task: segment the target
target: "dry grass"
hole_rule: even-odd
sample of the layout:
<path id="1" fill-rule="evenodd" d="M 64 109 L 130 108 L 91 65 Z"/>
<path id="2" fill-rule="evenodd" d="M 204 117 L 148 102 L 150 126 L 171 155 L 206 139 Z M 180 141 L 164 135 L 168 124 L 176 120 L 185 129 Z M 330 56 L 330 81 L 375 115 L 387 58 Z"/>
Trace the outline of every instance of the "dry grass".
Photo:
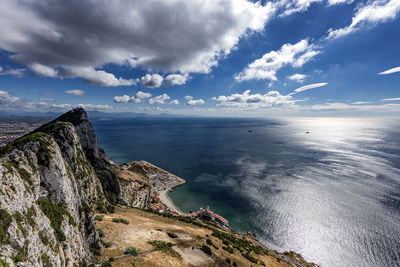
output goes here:
<path id="1" fill-rule="evenodd" d="M 104 215 L 103 220 L 96 222 L 103 231 L 106 236 L 102 238 L 104 242 L 112 242 L 113 245 L 109 248 L 102 248 L 102 255 L 100 260 L 105 260 L 111 257 L 115 258 L 112 266 L 144 266 L 232 266 L 225 262 L 226 258 L 230 259 L 232 263 L 236 262 L 238 266 L 258 266 L 245 259 L 235 248 L 234 255 L 222 249 L 223 244 L 221 240 L 211 235 L 212 231 L 208 229 L 198 227 L 193 225 L 140 210 L 131 208 L 116 208 L 115 214 Z M 158 240 L 173 243 L 172 250 L 176 253 L 170 253 L 167 251 L 153 251 L 142 253 L 153 248 L 148 241 Z M 261 255 L 256 257 L 264 262 L 266 266 L 295 266 L 281 260 L 279 263 L 274 256 Z M 139 256 L 135 257 L 130 256 L 126 256 L 122 258 L 115 257 L 122 255 L 127 247 L 135 247 L 139 252 Z M 199 249 L 205 244 L 207 239 L 210 239 L 215 247 L 211 246 L 212 254 L 210 257 Z M 112 218 L 121 218 L 129 221 L 129 225 L 121 224 L 117 224 L 112 222 Z M 177 235 L 176 239 L 169 237 L 168 232 Z M 175 256 L 179 253 L 179 257 Z"/>

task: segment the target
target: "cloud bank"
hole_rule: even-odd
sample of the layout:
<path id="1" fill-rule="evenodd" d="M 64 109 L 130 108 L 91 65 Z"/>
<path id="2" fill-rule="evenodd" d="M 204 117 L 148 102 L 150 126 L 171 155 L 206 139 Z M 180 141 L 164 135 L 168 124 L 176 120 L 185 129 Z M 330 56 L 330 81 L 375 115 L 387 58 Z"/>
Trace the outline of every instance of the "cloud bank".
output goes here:
<path id="1" fill-rule="evenodd" d="M 244 0 L 182 0 L 168 1 L 162 0 L 140 1 L 110 1 L 106 0 L 90 1 L 80 1 L 76 0 L 66 1 L 40 0 L 36 1 L 20 0 L 3 0 L 0 12 L 0 48 L 11 53 L 10 59 L 25 65 L 38 74 L 49 77 L 80 77 L 91 84 L 99 86 L 128 86 L 137 84 L 137 79 L 116 76 L 102 68 L 107 64 L 121 65 L 140 68 L 153 72 L 178 73 L 209 73 L 212 67 L 217 65 L 219 59 L 229 54 L 243 37 L 250 33 L 262 31 L 266 23 L 276 10 L 272 3 L 263 4 Z M 167 77 L 167 85 L 183 84 L 183 77 L 173 76 Z M 205 23 L 211 27 L 204 27 Z"/>

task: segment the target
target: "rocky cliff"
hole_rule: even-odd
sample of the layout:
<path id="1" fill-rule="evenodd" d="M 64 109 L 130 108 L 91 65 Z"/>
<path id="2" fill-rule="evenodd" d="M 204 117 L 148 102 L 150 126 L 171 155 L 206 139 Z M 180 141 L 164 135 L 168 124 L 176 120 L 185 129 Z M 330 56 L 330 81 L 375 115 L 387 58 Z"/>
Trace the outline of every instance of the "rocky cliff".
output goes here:
<path id="1" fill-rule="evenodd" d="M 87 118 L 86 112 L 82 109 L 75 109 L 44 125 L 33 132 L 20 138 L 4 147 L 0 148 L 0 264 L 12 266 L 77 266 L 80 262 L 89 261 L 92 256 L 98 254 L 99 248 L 99 235 L 93 214 L 95 210 L 105 213 L 114 208 L 107 199 L 105 192 L 119 194 L 119 183 L 115 176 L 110 170 L 111 166 L 104 153 L 99 147 L 93 128 Z"/>

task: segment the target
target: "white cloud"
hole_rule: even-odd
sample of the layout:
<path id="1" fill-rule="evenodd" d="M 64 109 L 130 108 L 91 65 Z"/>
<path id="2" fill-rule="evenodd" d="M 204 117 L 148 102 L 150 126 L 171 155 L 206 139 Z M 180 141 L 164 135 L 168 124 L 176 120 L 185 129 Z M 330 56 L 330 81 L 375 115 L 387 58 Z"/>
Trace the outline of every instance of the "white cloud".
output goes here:
<path id="1" fill-rule="evenodd" d="M 50 77 L 55 77 L 59 74 L 58 73 L 55 69 L 52 68 L 39 63 L 33 63 L 27 66 L 36 73 L 43 76 Z"/>
<path id="2" fill-rule="evenodd" d="M 241 73 L 237 74 L 235 78 L 237 81 L 241 81 L 253 79 L 265 79 L 273 81 L 277 81 L 276 73 L 279 69 L 285 66 L 289 65 L 293 67 L 300 67 L 309 61 L 315 56 L 319 54 L 320 52 L 313 44 L 309 44 L 307 39 L 306 41 L 305 39 L 293 45 L 288 43 L 283 45 L 278 51 L 271 51 L 267 53 L 262 57 L 249 64 Z"/>
<path id="3" fill-rule="evenodd" d="M 400 101 L 400 98 L 385 98 L 387 99 L 382 99 L 382 101 Z"/>
<path id="4" fill-rule="evenodd" d="M 86 93 L 85 92 L 85 91 L 77 89 L 73 89 L 75 90 L 66 90 L 65 93 L 68 94 L 79 96 L 80 96 Z"/>
<path id="5" fill-rule="evenodd" d="M 146 99 L 151 97 L 152 95 L 150 93 L 146 93 L 141 91 L 138 91 L 136 94 L 136 98 L 141 99 Z"/>
<path id="6" fill-rule="evenodd" d="M 149 88 L 156 88 L 161 86 L 164 79 L 161 75 L 157 74 L 147 74 L 140 79 L 142 86 Z"/>
<path id="7" fill-rule="evenodd" d="M 289 75 L 288 79 L 301 83 L 304 82 L 305 79 L 307 75 L 301 74 L 294 74 L 290 76 Z"/>
<path id="8" fill-rule="evenodd" d="M 249 107 L 254 108 L 270 106 L 283 105 L 291 105 L 295 103 L 295 102 L 290 95 L 285 96 L 276 91 L 270 91 L 264 95 L 260 94 L 251 94 L 251 90 L 246 90 L 241 94 L 237 93 L 229 96 L 222 96 L 214 97 L 211 99 L 217 101 L 219 106 L 234 106 L 246 108 Z"/>
<path id="9" fill-rule="evenodd" d="M 58 76 L 63 77 L 82 77 L 87 83 L 98 86 L 108 86 L 112 87 L 121 86 L 127 86 L 136 85 L 139 79 L 131 79 L 117 78 L 111 73 L 106 72 L 102 70 L 96 70 L 90 67 L 65 67 L 63 71 L 58 74 Z"/>
<path id="10" fill-rule="evenodd" d="M 0 76 L 8 76 L 6 75 L 13 76 L 19 78 L 20 78 L 24 77 L 25 73 L 25 69 L 20 68 L 14 69 L 10 69 L 4 70 L 3 67 L 0 66 Z"/>
<path id="11" fill-rule="evenodd" d="M 196 105 L 200 105 L 205 104 L 205 101 L 202 99 L 192 99 L 188 101 L 187 100 L 187 105 L 193 106 Z"/>
<path id="12" fill-rule="evenodd" d="M 179 104 L 179 100 L 173 100 L 169 103 L 171 104 L 178 105 Z"/>
<path id="13" fill-rule="evenodd" d="M 127 95 L 118 96 L 114 96 L 113 99 L 115 103 L 139 103 L 144 99 L 150 98 L 152 96 L 150 93 L 146 93 L 141 91 L 138 91 L 135 96 L 131 96 L 131 97 Z"/>
<path id="14" fill-rule="evenodd" d="M 400 72 L 400 67 L 394 67 L 396 68 L 392 68 L 382 72 L 378 73 L 380 75 L 385 75 L 394 73 L 399 72 Z"/>
<path id="15" fill-rule="evenodd" d="M 372 102 L 359 101 L 357 101 L 350 104 L 355 105 L 362 105 L 369 104 Z"/>
<path id="16" fill-rule="evenodd" d="M 188 99 L 188 101 L 193 99 L 193 97 L 189 95 L 188 95 L 184 97 L 187 101 Z"/>
<path id="17" fill-rule="evenodd" d="M 322 2 L 322 0 L 283 0 L 279 2 L 278 1 L 278 6 L 282 6 L 284 10 L 279 16 L 281 17 L 288 16 L 294 13 L 303 12 L 307 11 L 311 4 L 313 3 Z"/>
<path id="18" fill-rule="evenodd" d="M 354 2 L 354 0 L 328 0 L 328 6 L 331 6 L 343 4 L 350 4 Z"/>
<path id="19" fill-rule="evenodd" d="M 185 84 L 189 77 L 188 74 L 180 75 L 182 74 L 171 74 L 165 77 L 165 86 L 168 86 L 181 85 Z"/>
<path id="20" fill-rule="evenodd" d="M 110 110 L 114 108 L 110 107 L 112 106 L 106 105 L 90 104 L 78 104 L 77 107 L 81 107 L 87 110 Z"/>
<path id="21" fill-rule="evenodd" d="M 80 77 L 92 84 L 102 86 L 123 86 L 134 85 L 138 80 L 118 77 L 103 70 L 103 66 L 110 64 L 127 66 L 144 69 L 150 72 L 178 73 L 209 73 L 212 67 L 217 65 L 219 60 L 234 50 L 240 39 L 251 33 L 262 31 L 266 23 L 275 13 L 275 4 L 268 2 L 264 4 L 247 0 L 179 0 L 169 1 L 163 0 L 141 1 L 111 1 L 105 0 L 76 2 L 72 1 L 61 1 L 56 4 L 52 0 L 28 1 L 2 0 L 0 12 L 0 49 L 9 52 L 11 59 L 27 66 L 40 75 L 51 77 Z M 204 27 L 205 21 L 209 27 Z"/>
<path id="22" fill-rule="evenodd" d="M 337 29 L 336 30 L 330 29 L 328 33 L 327 39 L 336 39 L 354 32 L 359 30 L 362 26 L 369 25 L 373 25 L 395 19 L 397 15 L 400 11 L 400 0 L 376 0 L 374 1 L 370 1 L 366 4 L 360 7 L 355 14 L 352 19 L 351 24 L 343 28 Z"/>
<path id="23" fill-rule="evenodd" d="M 115 103 L 124 103 L 133 102 L 135 99 L 135 97 L 131 97 L 127 95 L 122 95 L 124 96 L 114 96 L 114 98 L 113 99 Z"/>
<path id="24" fill-rule="evenodd" d="M 150 98 L 148 101 L 149 104 L 165 104 L 165 101 L 170 99 L 170 97 L 166 94 L 164 92 L 164 94 L 157 96 L 153 98 Z"/>
<path id="25" fill-rule="evenodd" d="M 289 95 L 291 95 L 304 91 L 309 90 L 315 88 L 326 86 L 329 83 L 316 83 L 314 84 L 306 85 L 298 88 L 294 90 L 294 92 Z"/>

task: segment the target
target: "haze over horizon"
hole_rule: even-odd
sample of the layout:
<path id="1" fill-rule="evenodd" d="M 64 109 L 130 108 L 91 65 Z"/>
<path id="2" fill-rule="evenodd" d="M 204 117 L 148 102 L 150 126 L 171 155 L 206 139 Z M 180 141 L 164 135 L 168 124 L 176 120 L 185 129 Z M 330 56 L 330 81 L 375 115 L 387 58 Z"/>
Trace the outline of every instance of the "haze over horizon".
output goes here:
<path id="1" fill-rule="evenodd" d="M 294 0 L 260 1 L 235 0 L 149 1 L 50 1 L 4 0 L 0 12 L 0 112 L 63 112 L 77 106 L 103 112 L 129 112 L 216 116 L 396 116 L 400 114 L 400 67 L 399 0 L 354 1 L 350 0 Z"/>

